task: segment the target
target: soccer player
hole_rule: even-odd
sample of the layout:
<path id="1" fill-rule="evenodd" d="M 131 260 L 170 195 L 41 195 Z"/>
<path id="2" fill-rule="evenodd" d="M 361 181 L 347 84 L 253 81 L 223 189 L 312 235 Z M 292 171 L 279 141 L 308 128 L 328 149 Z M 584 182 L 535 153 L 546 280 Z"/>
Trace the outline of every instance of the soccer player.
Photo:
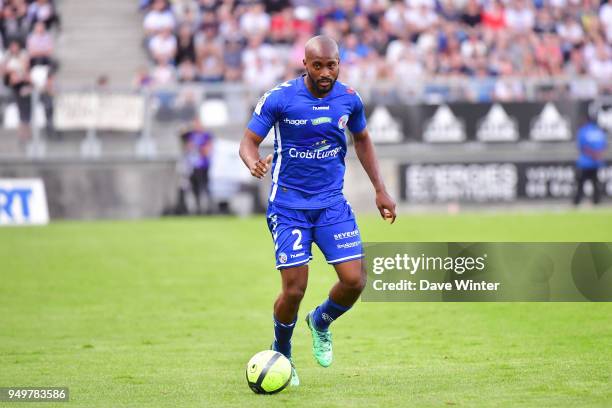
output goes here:
<path id="1" fill-rule="evenodd" d="M 260 179 L 272 168 L 272 182 L 266 219 L 275 245 L 276 266 L 281 272 L 282 290 L 274 305 L 274 341 L 271 347 L 291 359 L 291 338 L 297 319 L 298 308 L 306 290 L 312 242 L 316 243 L 337 273 L 338 281 L 332 288 L 327 299 L 306 316 L 306 323 L 312 334 L 314 357 L 321 366 L 328 367 L 332 361 L 332 340 L 329 325 L 350 309 L 360 295 L 366 282 L 360 233 L 352 209 L 342 193 L 345 168 L 344 160 L 347 150 L 346 128 L 353 134 L 356 153 L 376 192 L 376 204 L 382 217 L 394 222 L 396 217 L 394 201 L 389 195 L 381 178 L 373 146 L 367 129 L 362 101 L 356 91 L 337 80 L 339 73 L 339 52 L 336 42 L 327 36 L 317 36 L 306 42 L 304 62 L 306 75 L 281 84 L 265 93 L 257 104 L 240 145 L 240 156 L 252 175 Z M 264 159 L 259 156 L 259 145 L 273 126 L 275 135 L 274 156 L 270 155 Z M 293 365 L 291 385 L 299 386 L 299 378 Z"/>
<path id="2" fill-rule="evenodd" d="M 600 182 L 597 171 L 605 165 L 604 156 L 608 146 L 606 132 L 597 124 L 595 108 L 590 106 L 587 115 L 588 119 L 586 123 L 579 128 L 577 135 L 577 145 L 579 152 L 579 156 L 576 162 L 576 191 L 573 202 L 576 205 L 580 204 L 584 194 L 584 185 L 587 180 L 591 181 L 593 188 L 593 194 L 592 199 L 594 204 L 598 204 L 601 198 L 601 189 Z"/>

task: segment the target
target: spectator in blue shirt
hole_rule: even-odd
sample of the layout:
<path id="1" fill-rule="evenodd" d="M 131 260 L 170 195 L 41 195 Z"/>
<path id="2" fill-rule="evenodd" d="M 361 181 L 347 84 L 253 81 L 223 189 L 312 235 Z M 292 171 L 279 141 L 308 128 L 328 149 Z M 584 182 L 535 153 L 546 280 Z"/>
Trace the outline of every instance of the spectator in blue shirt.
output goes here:
<path id="1" fill-rule="evenodd" d="M 589 117 L 589 120 L 578 130 L 577 137 L 577 145 L 579 152 L 579 156 L 576 163 L 576 180 L 577 184 L 576 193 L 574 199 L 574 204 L 578 206 L 584 195 L 584 185 L 587 180 L 590 180 L 593 186 L 593 203 L 596 204 L 601 200 L 601 188 L 598 176 L 598 169 L 604 166 L 604 155 L 607 148 L 607 137 L 606 133 L 597 123 L 594 117 Z"/>
<path id="2" fill-rule="evenodd" d="M 213 135 L 204 128 L 199 118 L 195 118 L 190 129 L 181 135 L 185 149 L 185 159 L 190 170 L 189 180 L 196 204 L 198 214 L 204 213 L 202 206 L 202 196 L 205 195 L 207 203 L 206 208 L 206 213 L 212 213 L 213 205 L 209 187 L 209 171 L 211 158 L 213 139 Z"/>

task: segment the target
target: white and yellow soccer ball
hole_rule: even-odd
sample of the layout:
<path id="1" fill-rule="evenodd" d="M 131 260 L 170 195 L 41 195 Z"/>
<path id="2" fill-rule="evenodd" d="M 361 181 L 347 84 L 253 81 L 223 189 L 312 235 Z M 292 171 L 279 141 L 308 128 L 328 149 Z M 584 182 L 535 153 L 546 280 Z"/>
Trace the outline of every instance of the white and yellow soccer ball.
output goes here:
<path id="1" fill-rule="evenodd" d="M 254 355 L 249 361 L 246 368 L 246 376 L 248 384 L 252 391 L 258 394 L 273 394 L 281 391 L 289 384 L 291 377 L 292 369 L 290 361 L 283 355 L 277 351 L 269 350 L 265 350 Z"/>

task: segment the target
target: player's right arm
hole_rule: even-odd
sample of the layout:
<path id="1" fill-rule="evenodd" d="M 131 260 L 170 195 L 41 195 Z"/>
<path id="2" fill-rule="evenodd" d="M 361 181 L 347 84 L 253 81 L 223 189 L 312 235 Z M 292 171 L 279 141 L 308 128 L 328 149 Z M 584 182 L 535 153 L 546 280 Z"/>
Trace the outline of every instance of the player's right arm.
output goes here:
<path id="1" fill-rule="evenodd" d="M 254 110 L 251 119 L 248 124 L 241 142 L 239 152 L 241 158 L 253 176 L 262 179 L 271 167 L 272 159 L 272 155 L 268 155 L 265 159 L 260 158 L 259 151 L 259 146 L 266 136 L 271 128 L 277 120 L 278 112 L 278 93 L 273 91 L 269 91 L 261 97 Z"/>
<path id="2" fill-rule="evenodd" d="M 269 171 L 272 160 L 272 154 L 268 155 L 265 159 L 260 158 L 259 151 L 259 146 L 263 139 L 251 130 L 247 128 L 240 144 L 239 154 L 242 160 L 253 176 L 260 179 L 264 177 L 267 172 Z"/>

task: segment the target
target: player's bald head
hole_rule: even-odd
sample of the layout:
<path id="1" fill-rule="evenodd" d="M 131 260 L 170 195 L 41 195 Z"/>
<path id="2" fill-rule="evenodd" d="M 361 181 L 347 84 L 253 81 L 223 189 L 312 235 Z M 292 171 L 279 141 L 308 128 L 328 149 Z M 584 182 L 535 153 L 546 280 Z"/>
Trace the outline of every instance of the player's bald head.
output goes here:
<path id="1" fill-rule="evenodd" d="M 327 59 L 339 59 L 339 52 L 337 43 L 331 38 L 327 36 L 323 35 L 319 35 L 312 38 L 305 44 L 305 60 L 311 60 L 316 58 Z"/>
<path id="2" fill-rule="evenodd" d="M 318 97 L 322 97 L 331 91 L 339 75 L 339 53 L 337 43 L 329 37 L 321 35 L 312 38 L 305 44 L 305 57 L 303 61 L 306 72 L 306 83 L 313 94 Z"/>

